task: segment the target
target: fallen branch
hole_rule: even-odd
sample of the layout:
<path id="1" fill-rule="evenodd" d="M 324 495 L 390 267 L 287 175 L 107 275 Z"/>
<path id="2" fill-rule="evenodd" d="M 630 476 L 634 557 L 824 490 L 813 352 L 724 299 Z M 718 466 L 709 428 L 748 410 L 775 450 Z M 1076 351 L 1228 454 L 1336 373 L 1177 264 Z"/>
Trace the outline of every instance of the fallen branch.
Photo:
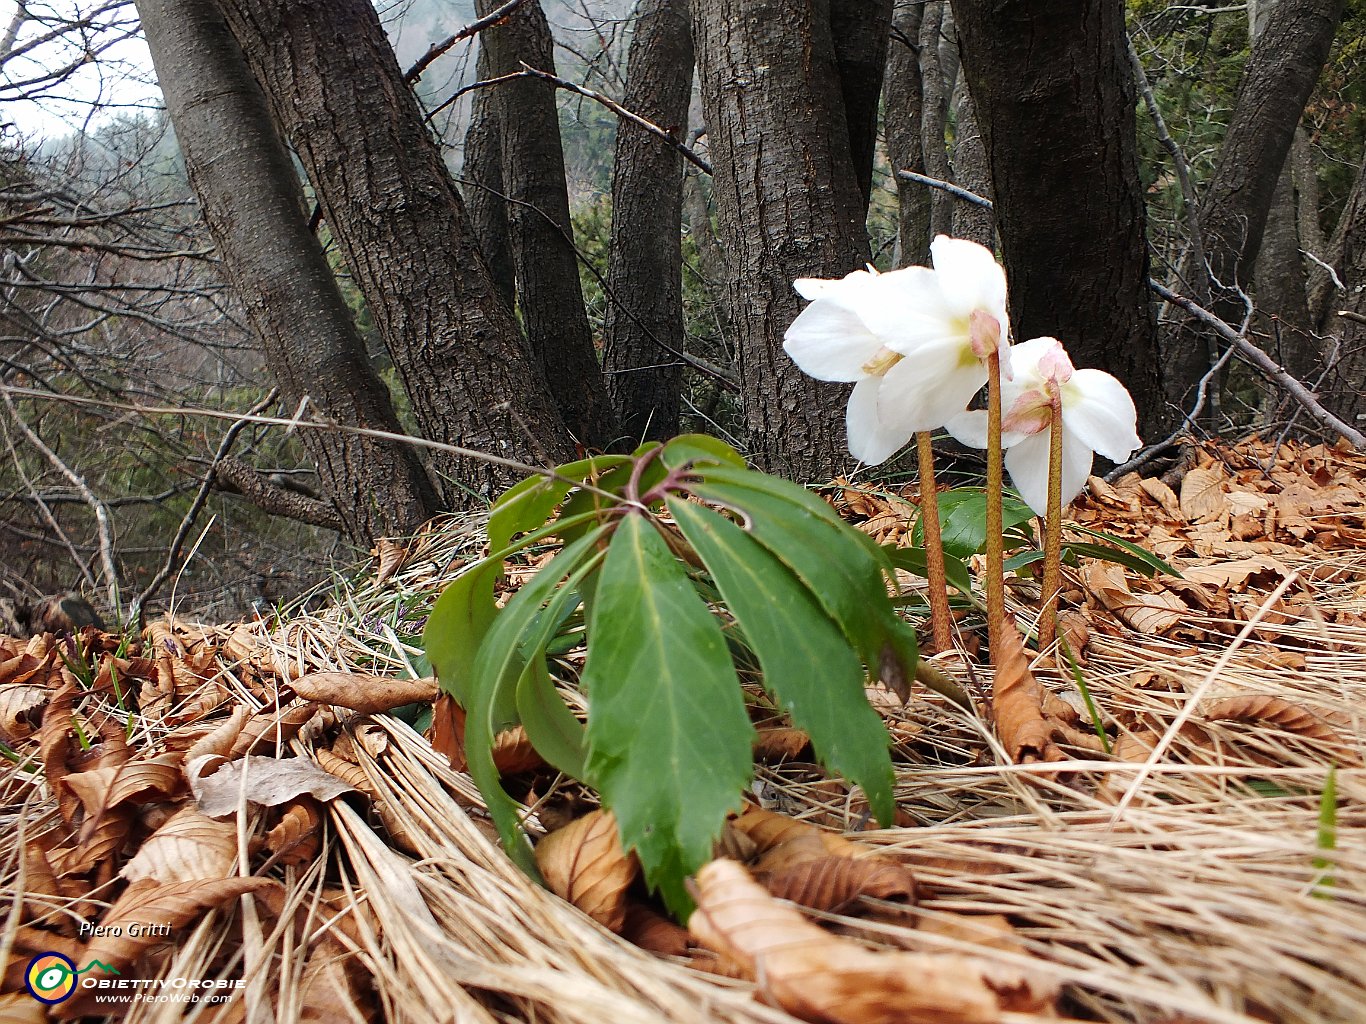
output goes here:
<path id="1" fill-rule="evenodd" d="M 1323 426 L 1342 435 L 1358 450 L 1366 450 L 1366 436 L 1323 407 L 1314 394 L 1300 381 L 1278 364 L 1264 351 L 1249 341 L 1245 334 L 1236 330 L 1221 318 L 1188 298 L 1171 291 L 1151 278 L 1148 286 L 1164 300 L 1179 307 L 1210 328 L 1233 346 L 1244 359 L 1293 398 Z"/>
<path id="2" fill-rule="evenodd" d="M 212 474 L 219 489 L 239 494 L 258 507 L 269 513 L 324 528 L 341 531 L 344 525 L 340 516 L 329 503 L 307 497 L 269 482 L 253 468 L 236 459 L 225 457 L 218 460 Z M 259 420 L 253 417 L 238 420 L 242 425 Z"/>
<path id="3" fill-rule="evenodd" d="M 947 192 L 955 197 L 982 207 L 989 210 L 993 208 L 993 202 L 988 199 L 958 185 L 914 171 L 902 169 L 896 172 L 898 178 L 913 181 Z"/>

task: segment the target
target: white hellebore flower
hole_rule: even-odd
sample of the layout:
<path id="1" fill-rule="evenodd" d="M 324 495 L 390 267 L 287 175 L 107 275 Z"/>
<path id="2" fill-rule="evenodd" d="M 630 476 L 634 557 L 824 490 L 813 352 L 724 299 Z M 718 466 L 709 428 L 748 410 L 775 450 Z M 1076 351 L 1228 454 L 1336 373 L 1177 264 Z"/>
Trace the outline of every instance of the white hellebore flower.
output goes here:
<path id="1" fill-rule="evenodd" d="M 986 381 L 985 358 L 998 350 L 1005 369 L 1008 340 L 1005 273 L 989 250 L 976 243 L 940 235 L 930 247 L 935 269 L 912 267 L 881 274 L 872 269 L 856 271 L 839 280 L 797 279 L 795 289 L 811 302 L 785 333 L 784 350 L 805 373 L 820 380 L 856 383 L 845 416 L 851 455 L 868 465 L 880 464 L 906 444 L 915 432 L 937 429 L 963 410 Z"/>
<path id="2" fill-rule="evenodd" d="M 1085 488 L 1095 452 L 1118 464 L 1126 461 L 1142 444 L 1136 432 L 1136 409 L 1130 394 L 1114 376 L 1096 369 L 1075 369 L 1060 341 L 1045 336 L 1016 344 L 1010 350 L 1013 379 L 1002 382 L 1002 441 L 1005 466 L 1022 498 L 1037 514 L 1046 516 L 1051 435 L 1051 414 L 1054 403 L 1060 404 L 1062 423 L 1062 503 L 1064 508 Z M 950 433 L 965 444 L 986 448 L 986 412 L 972 411 L 953 418 L 946 425 Z"/>

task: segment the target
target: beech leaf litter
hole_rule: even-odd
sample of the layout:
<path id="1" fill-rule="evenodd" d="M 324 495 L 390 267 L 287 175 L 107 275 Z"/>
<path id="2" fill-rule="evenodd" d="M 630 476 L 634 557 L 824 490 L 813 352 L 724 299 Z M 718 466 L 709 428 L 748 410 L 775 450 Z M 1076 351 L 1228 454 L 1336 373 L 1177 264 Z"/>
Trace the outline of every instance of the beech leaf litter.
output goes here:
<path id="1" fill-rule="evenodd" d="M 1366 1002 L 1366 768 L 1366 458 L 1342 447 L 1253 440 L 1195 448 L 1164 478 L 1093 479 L 1066 526 L 1076 542 L 1130 541 L 1172 565 L 1175 576 L 1082 556 L 1065 568 L 1059 628 L 1070 657 L 1026 649 L 1040 586 L 1024 567 L 1007 581 L 1012 622 L 990 662 L 976 656 L 977 610 L 961 604 L 961 647 L 932 661 L 975 699 L 969 710 L 916 685 L 905 703 L 878 686 L 867 691 L 894 744 L 896 824 L 879 830 L 865 794 L 816 765 L 809 737 L 775 709 L 756 679 L 743 679 L 756 732 L 756 780 L 688 888 L 696 908 L 685 922 L 670 920 L 594 795 L 544 763 L 515 729 L 495 737 L 494 761 L 535 845 L 543 887 L 509 862 L 465 764 L 458 716 L 429 712 L 437 691 L 416 644 L 440 587 L 482 552 L 482 520 L 448 516 L 407 542 L 384 540 L 335 606 L 303 605 L 279 617 L 216 625 L 164 618 L 132 641 L 88 625 L 75 634 L 0 639 L 0 797 L 3 801 L 0 1021 L 100 1018 L 140 1021 L 665 1022 L 912 1024 L 1068 1020 L 1218 1024 L 1360 1022 Z M 31 962 L 46 955 L 129 979 L 221 980 L 232 998 L 194 1006 L 140 999 L 111 1011 L 90 985 L 47 1007 L 24 988 Z M 844 482 L 823 491 L 843 517 L 884 545 L 909 545 L 917 495 Z M 532 550 L 510 572 L 500 599 L 534 577 L 540 555 Z M 569 707 L 582 718 L 583 699 L 557 678 Z M 568 680 L 583 666 L 561 658 Z"/>

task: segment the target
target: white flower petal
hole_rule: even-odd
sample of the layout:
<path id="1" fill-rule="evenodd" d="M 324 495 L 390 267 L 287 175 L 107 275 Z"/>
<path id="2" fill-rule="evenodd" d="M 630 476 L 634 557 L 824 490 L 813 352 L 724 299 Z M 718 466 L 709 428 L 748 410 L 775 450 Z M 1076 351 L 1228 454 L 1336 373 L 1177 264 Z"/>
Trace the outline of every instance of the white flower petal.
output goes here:
<path id="1" fill-rule="evenodd" d="M 1047 430 L 1026 437 L 1006 449 L 1004 457 L 1005 466 L 1017 491 L 1034 512 L 1042 517 L 1047 514 L 1049 457 L 1051 431 Z M 1092 469 L 1093 452 L 1064 426 L 1062 460 L 1062 504 L 1065 509 L 1084 487 Z"/>
<path id="2" fill-rule="evenodd" d="M 878 415 L 878 397 L 883 384 L 883 378 L 867 377 L 857 383 L 850 397 L 846 413 L 846 425 L 849 451 L 855 458 L 868 465 L 876 465 L 885 461 L 908 443 L 911 436 L 910 432 L 899 432 L 889 427 Z"/>
<path id="3" fill-rule="evenodd" d="M 988 413 L 984 410 L 972 410 L 963 412 L 948 419 L 944 425 L 945 430 L 956 440 L 963 444 L 973 448 L 984 449 L 988 447 Z"/>
<path id="4" fill-rule="evenodd" d="M 972 410 L 958 414 L 945 422 L 944 429 L 959 442 L 973 448 L 984 449 L 988 447 L 988 413 L 984 410 Z M 1022 432 L 1002 431 L 1002 448 L 1008 448 L 1025 439 L 1028 435 Z"/>
<path id="5" fill-rule="evenodd" d="M 803 372 L 819 380 L 847 382 L 857 381 L 866 375 L 863 366 L 876 355 L 882 344 L 857 314 L 843 304 L 825 299 L 817 299 L 802 312 L 785 333 L 783 348 Z"/>
<path id="6" fill-rule="evenodd" d="M 1040 368 L 1040 362 L 1058 343 L 1056 339 L 1045 337 L 1040 337 L 1013 344 L 1009 350 L 1009 362 L 1014 378 L 1010 385 L 1022 391 L 1036 387 L 1044 381 Z"/>
<path id="7" fill-rule="evenodd" d="M 907 434 L 939 428 L 965 410 L 972 398 L 986 382 L 986 369 L 968 353 L 965 360 L 963 346 L 955 344 L 928 346 L 904 358 L 886 373 L 879 397 L 879 417 L 893 429 Z"/>
<path id="8" fill-rule="evenodd" d="M 863 290 L 858 299 L 858 312 L 871 331 L 881 338 L 884 345 L 909 356 L 926 344 L 936 344 L 955 334 L 959 328 L 945 302 L 934 272 L 925 267 L 909 267 L 876 276 L 874 285 Z"/>
<path id="9" fill-rule="evenodd" d="M 1014 486 L 1026 503 L 1039 515 L 1046 515 L 1047 503 L 1050 432 L 1045 431 L 1029 436 L 1006 450 L 1003 462 Z"/>
<path id="10" fill-rule="evenodd" d="M 877 276 L 866 270 L 856 270 L 839 279 L 800 278 L 794 281 L 794 288 L 804 299 L 813 300 L 824 297 L 828 297 L 850 301 L 856 301 L 858 289 L 866 286 L 867 282 Z"/>
<path id="11" fill-rule="evenodd" d="M 1132 398 L 1122 384 L 1112 375 L 1096 369 L 1082 369 L 1076 371 L 1069 382 L 1062 388 L 1064 425 L 1085 445 L 1117 464 L 1126 461 L 1142 444 L 1136 432 L 1136 410 Z"/>
<path id="12" fill-rule="evenodd" d="M 935 272 L 947 303 L 953 312 L 960 316 L 968 316 L 974 309 L 983 309 L 1000 321 L 1004 340 L 1008 327 L 1006 274 L 990 250 L 972 241 L 939 235 L 932 242 L 931 251 Z"/>

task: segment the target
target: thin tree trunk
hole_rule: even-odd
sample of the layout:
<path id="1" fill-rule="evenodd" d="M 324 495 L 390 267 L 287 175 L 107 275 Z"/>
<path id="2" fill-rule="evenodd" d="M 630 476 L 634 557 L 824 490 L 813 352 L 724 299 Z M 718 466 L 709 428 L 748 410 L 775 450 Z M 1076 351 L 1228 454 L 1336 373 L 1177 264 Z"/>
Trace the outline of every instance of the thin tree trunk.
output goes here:
<path id="1" fill-rule="evenodd" d="M 308 397 L 315 412 L 346 425 L 391 431 L 400 429 L 387 392 L 371 366 L 318 242 L 307 229 L 302 193 L 293 165 L 271 122 L 266 101 L 217 9 L 210 0 L 138 0 L 137 7 L 189 178 L 220 253 L 228 279 L 244 305 L 273 374 L 291 406 Z M 303 430 L 299 436 L 318 464 L 320 478 L 352 538 L 363 542 L 381 534 L 410 532 L 439 508 L 436 496 L 412 448 L 346 433 Z"/>
<path id="2" fill-rule="evenodd" d="M 925 173 L 921 143 L 922 87 L 918 53 L 920 28 L 925 5 L 918 0 L 900 0 L 895 12 L 883 90 L 885 144 L 893 171 L 904 170 Z M 896 266 L 926 263 L 930 238 L 930 193 L 924 184 L 897 177 L 895 182 L 898 196 L 898 235 L 895 254 Z"/>
<path id="3" fill-rule="evenodd" d="M 1342 254 L 1338 267 L 1345 289 L 1331 306 L 1326 330 L 1338 340 L 1337 359 L 1322 389 L 1326 394 L 1325 403 L 1332 412 L 1351 423 L 1366 419 L 1366 158 L 1364 158 L 1354 187 L 1334 233 L 1335 239 L 1341 238 Z M 1356 315 L 1348 317 L 1337 315 L 1339 309 Z"/>
<path id="4" fill-rule="evenodd" d="M 325 217 L 402 378 L 420 429 L 431 439 L 528 461 L 571 456 L 563 424 L 508 307 L 498 298 L 464 206 L 400 70 L 372 5 L 366 0 L 218 0 L 317 192 Z M 432 458 L 454 504 L 468 502 L 468 492 L 488 497 L 510 481 L 509 471 L 441 452 Z"/>
<path id="5" fill-rule="evenodd" d="M 1321 72 L 1342 14 L 1342 0 L 1277 0 L 1256 40 L 1241 79 L 1235 104 L 1213 174 L 1205 186 L 1196 218 L 1209 264 L 1215 313 L 1236 324 L 1244 314 L 1244 303 L 1236 291 L 1249 285 L 1276 187 L 1304 107 Z M 1164 340 L 1164 364 L 1168 367 L 1167 390 L 1169 399 L 1180 408 L 1191 388 L 1208 369 L 1216 347 L 1213 341 L 1187 328 L 1170 332 Z"/>
<path id="6" fill-rule="evenodd" d="M 1122 0 L 1095 0 L 1074 4 L 1041 4 L 1027 0 L 954 0 L 962 60 L 988 156 L 996 201 L 996 221 L 1010 284 L 1014 337 L 1055 336 L 1065 341 L 1077 365 L 1105 369 L 1127 384 L 1140 411 L 1140 430 L 1157 437 L 1165 424 L 1155 322 L 1149 298 L 1145 212 L 1138 170 L 1134 122 L 1136 94 L 1128 58 Z"/>
<path id="7" fill-rule="evenodd" d="M 624 436 L 630 442 L 671 437 L 678 429 L 682 365 L 676 355 L 685 345 L 682 298 L 682 159 L 676 148 L 625 120 L 618 125 L 612 185 L 612 228 L 608 279 L 612 295 L 608 301 L 604 362 L 609 390 Z M 693 53 L 687 0 L 640 0 L 629 54 L 624 106 L 651 121 L 684 136 L 692 83 Z"/>
<path id="8" fill-rule="evenodd" d="M 886 63 L 893 5 L 893 0 L 845 0 L 831 3 L 831 32 L 849 136 L 849 143 L 855 174 L 866 214 L 870 199 L 878 117 L 878 107 Z"/>
<path id="9" fill-rule="evenodd" d="M 976 109 L 965 76 L 960 75 L 955 91 L 955 139 L 952 164 L 954 183 L 987 199 L 993 199 L 989 164 L 976 113 Z M 993 250 L 995 245 L 995 220 L 993 210 L 969 202 L 955 201 L 952 210 L 952 234 L 956 237 L 969 239 Z"/>
<path id="10" fill-rule="evenodd" d="M 1366 161 L 1364 161 L 1330 238 L 1323 246 L 1324 251 L 1315 254 L 1331 267 L 1341 268 L 1347 235 L 1355 226 L 1357 217 L 1366 217 Z M 1329 273 L 1316 265 L 1323 279 L 1315 285 L 1311 285 L 1310 300 L 1311 320 L 1323 333 L 1341 296 L 1340 290 Z"/>
<path id="11" fill-rule="evenodd" d="M 782 352 L 782 335 L 804 305 L 791 286 L 796 277 L 838 277 L 861 266 L 869 258 L 862 203 L 850 155 L 826 0 L 693 0 L 694 39 L 715 174 L 713 184 L 722 241 L 731 269 L 730 292 L 738 347 L 750 456 L 763 468 L 806 480 L 826 479 L 848 465 L 841 388 L 812 381 Z M 801 131 L 793 132 L 793 112 L 801 112 Z"/>
<path id="12" fill-rule="evenodd" d="M 581 287 L 571 222 L 555 87 L 541 80 L 521 79 L 497 86 L 504 182 L 509 202 L 508 216 L 521 314 L 528 337 L 564 419 L 581 445 L 605 449 L 616 435 L 615 418 L 594 348 Z M 498 76 L 519 72 L 522 63 L 554 74 L 553 39 L 539 0 L 524 0 L 504 21 L 482 33 L 481 42 L 487 49 L 489 73 Z M 476 11 L 483 17 L 502 5 L 502 0 L 476 0 Z"/>
<path id="13" fill-rule="evenodd" d="M 920 49 L 919 56 L 922 98 L 921 129 L 921 146 L 925 171 L 928 176 L 947 181 L 952 177 L 945 135 L 949 97 L 941 57 L 941 42 L 945 15 L 949 8 L 948 0 L 930 0 L 926 4 L 920 31 Z M 930 195 L 930 237 L 952 233 L 952 197 L 941 189 L 933 189 Z"/>
<path id="14" fill-rule="evenodd" d="M 1321 350 L 1309 330 L 1309 313 L 1307 301 L 1307 280 L 1297 224 L 1297 206 L 1293 181 L 1292 158 L 1289 154 L 1274 190 L 1261 246 L 1254 269 L 1255 299 L 1258 312 L 1257 325 L 1269 342 L 1263 346 L 1296 378 L 1306 381 L 1321 365 Z"/>
<path id="15" fill-rule="evenodd" d="M 478 89 L 473 94 L 471 120 L 465 135 L 462 174 L 465 184 L 464 195 L 474 234 L 487 262 L 494 287 L 509 308 L 515 307 L 515 271 L 508 228 L 507 207 L 502 171 L 501 128 L 495 95 L 488 89 Z M 481 45 L 477 63 L 477 76 L 481 81 L 491 77 L 487 53 Z"/>

